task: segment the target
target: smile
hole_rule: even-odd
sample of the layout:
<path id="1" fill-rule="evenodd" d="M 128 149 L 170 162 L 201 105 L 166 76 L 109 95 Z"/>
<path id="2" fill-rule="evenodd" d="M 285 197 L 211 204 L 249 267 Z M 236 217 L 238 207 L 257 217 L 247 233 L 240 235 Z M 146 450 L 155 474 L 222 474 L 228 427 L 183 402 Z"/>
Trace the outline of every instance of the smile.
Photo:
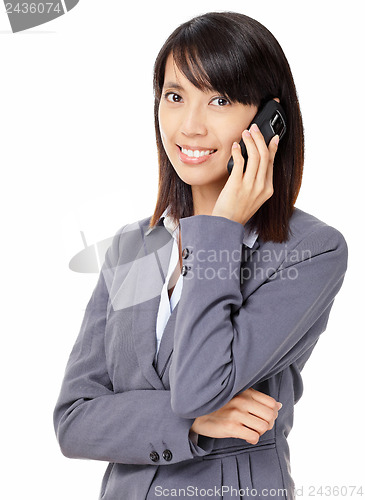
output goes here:
<path id="1" fill-rule="evenodd" d="M 212 150 L 191 149 L 187 149 L 183 147 L 181 147 L 181 151 L 186 155 L 190 157 L 195 157 L 195 158 L 214 153 L 217 150 L 211 149 Z"/>
<path id="2" fill-rule="evenodd" d="M 179 157 L 181 161 L 185 163 L 196 164 L 201 163 L 205 161 L 211 157 L 218 150 L 214 149 L 208 149 L 196 148 L 185 146 L 181 146 L 177 145 L 179 152 Z"/>

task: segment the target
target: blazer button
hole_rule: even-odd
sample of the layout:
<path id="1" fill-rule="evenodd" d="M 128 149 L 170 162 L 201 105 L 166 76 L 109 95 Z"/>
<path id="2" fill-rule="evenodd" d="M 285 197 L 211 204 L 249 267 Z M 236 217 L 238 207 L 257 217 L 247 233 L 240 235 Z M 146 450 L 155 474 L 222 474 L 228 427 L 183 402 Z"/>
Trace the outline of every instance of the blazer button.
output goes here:
<path id="1" fill-rule="evenodd" d="M 184 276 L 187 274 L 188 269 L 186 265 L 183 265 L 181 271 L 181 275 Z"/>
<path id="2" fill-rule="evenodd" d="M 182 252 L 182 258 L 185 259 L 189 256 L 190 253 L 188 248 L 184 248 Z"/>
<path id="3" fill-rule="evenodd" d="M 163 451 L 163 458 L 167 461 L 171 461 L 172 457 L 172 452 L 168 449 L 167 449 Z"/>
<path id="4" fill-rule="evenodd" d="M 149 457 L 153 462 L 157 462 L 159 459 L 160 458 L 159 455 L 156 451 L 152 451 L 149 456 Z"/>

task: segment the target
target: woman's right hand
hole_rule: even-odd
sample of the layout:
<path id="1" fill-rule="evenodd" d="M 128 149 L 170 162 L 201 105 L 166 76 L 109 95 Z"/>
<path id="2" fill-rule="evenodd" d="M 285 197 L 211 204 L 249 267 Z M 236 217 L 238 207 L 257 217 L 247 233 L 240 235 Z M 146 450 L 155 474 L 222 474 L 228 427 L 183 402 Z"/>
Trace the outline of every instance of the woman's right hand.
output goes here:
<path id="1" fill-rule="evenodd" d="M 281 407 L 281 403 L 279 403 L 273 398 L 252 388 L 250 388 L 231 399 L 225 406 L 214 412 L 196 418 L 191 428 L 195 433 L 214 438 L 230 438 L 230 437 L 243 439 L 252 444 L 257 444 L 261 435 L 272 428 L 278 415 L 278 411 Z"/>

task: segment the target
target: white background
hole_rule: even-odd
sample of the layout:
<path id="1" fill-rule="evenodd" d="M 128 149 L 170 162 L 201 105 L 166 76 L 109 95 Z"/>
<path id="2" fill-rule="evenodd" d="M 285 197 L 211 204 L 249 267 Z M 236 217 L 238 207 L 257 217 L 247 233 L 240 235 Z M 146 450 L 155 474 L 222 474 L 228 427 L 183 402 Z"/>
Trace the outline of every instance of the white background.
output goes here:
<path id="1" fill-rule="evenodd" d="M 1 204 L 2 343 L 1 376 L 2 383 L 1 444 L 3 463 L 1 497 L 76 500 L 97 498 L 106 463 L 67 459 L 59 452 L 51 418 L 69 354 L 78 333 L 86 305 L 98 275 L 72 272 L 68 266 L 71 257 L 83 248 L 82 230 L 89 244 L 114 235 L 122 225 L 152 215 L 157 195 L 157 170 L 153 118 L 152 67 L 159 48 L 176 26 L 197 14 L 215 10 L 235 10 L 255 18 L 272 31 L 288 56 L 299 95 L 306 134 L 305 174 L 297 206 L 342 231 L 349 245 L 349 267 L 345 282 L 335 302 L 328 326 L 303 371 L 304 395 L 295 408 L 294 426 L 289 438 L 293 476 L 301 498 L 309 498 L 310 487 L 360 485 L 363 480 L 363 409 L 364 381 L 362 364 L 364 344 L 363 265 L 364 134 L 363 19 L 361 2 L 311 1 L 234 1 L 134 2 L 82 0 L 73 10 L 58 19 L 28 31 L 12 34 L 4 9 L 0 12 L 1 102 L 0 120 Z"/>

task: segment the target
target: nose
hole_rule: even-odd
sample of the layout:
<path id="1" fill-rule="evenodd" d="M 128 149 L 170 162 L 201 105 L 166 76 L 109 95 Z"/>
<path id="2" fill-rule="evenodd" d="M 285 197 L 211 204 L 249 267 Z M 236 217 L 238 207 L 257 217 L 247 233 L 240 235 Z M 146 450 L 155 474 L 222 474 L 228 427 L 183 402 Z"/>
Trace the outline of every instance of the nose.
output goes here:
<path id="1" fill-rule="evenodd" d="M 181 126 L 181 133 L 187 137 L 191 137 L 197 135 L 207 135 L 206 117 L 205 113 L 201 106 L 186 106 L 184 112 L 182 119 Z"/>

